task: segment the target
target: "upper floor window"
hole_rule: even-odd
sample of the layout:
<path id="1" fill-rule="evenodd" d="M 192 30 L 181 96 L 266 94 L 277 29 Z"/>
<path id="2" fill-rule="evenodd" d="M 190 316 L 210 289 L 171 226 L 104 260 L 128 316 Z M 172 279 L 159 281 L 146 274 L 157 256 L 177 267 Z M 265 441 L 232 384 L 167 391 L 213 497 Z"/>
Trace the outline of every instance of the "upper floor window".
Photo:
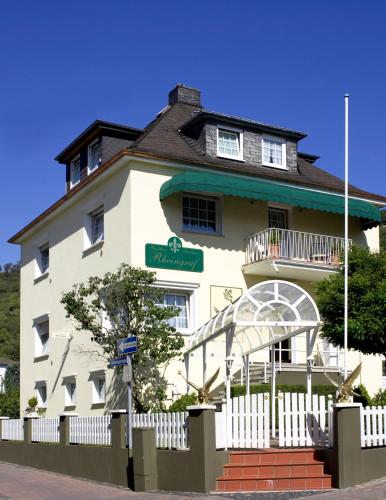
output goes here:
<path id="1" fill-rule="evenodd" d="M 276 208 L 272 207 L 268 207 L 268 228 L 288 229 L 288 210 L 284 209 Z"/>
<path id="2" fill-rule="evenodd" d="M 279 138 L 267 137 L 263 137 L 262 142 L 263 165 L 271 166 L 278 168 L 286 169 L 286 142 Z"/>
<path id="3" fill-rule="evenodd" d="M 220 232 L 218 199 L 214 198 L 193 196 L 183 196 L 183 205 L 182 209 L 183 223 L 183 230 L 193 231 L 216 234 Z"/>
<path id="4" fill-rule="evenodd" d="M 239 160 L 243 160 L 243 134 L 240 132 L 235 130 L 222 128 L 217 128 L 217 155 L 222 157 Z"/>
<path id="5" fill-rule="evenodd" d="M 76 158 L 71 161 L 70 170 L 70 186 L 71 188 L 80 182 L 80 156 L 77 156 Z"/>
<path id="6" fill-rule="evenodd" d="M 49 244 L 47 243 L 39 248 L 40 258 L 40 270 L 42 274 L 48 271 L 49 265 Z"/>
<path id="7" fill-rule="evenodd" d="M 90 213 L 90 240 L 91 246 L 101 241 L 103 241 L 104 237 L 104 211 L 103 207 L 101 207 Z"/>
<path id="8" fill-rule="evenodd" d="M 89 174 L 99 167 L 99 166 L 101 162 L 101 144 L 100 139 L 98 139 L 92 143 L 88 146 L 88 174 Z"/>
<path id="9" fill-rule="evenodd" d="M 35 273 L 36 278 L 38 278 L 48 272 L 49 268 L 49 244 L 48 242 L 36 248 L 35 252 L 36 258 L 36 275 Z"/>
<path id="10" fill-rule="evenodd" d="M 189 329 L 189 294 L 183 293 L 165 292 L 161 297 L 160 302 L 156 305 L 163 306 L 174 306 L 179 308 L 179 314 L 173 318 L 169 319 L 168 323 L 172 326 L 177 329 Z"/>
<path id="11" fill-rule="evenodd" d="M 35 357 L 43 356 L 48 354 L 49 336 L 49 320 L 36 321 L 35 328 Z"/>

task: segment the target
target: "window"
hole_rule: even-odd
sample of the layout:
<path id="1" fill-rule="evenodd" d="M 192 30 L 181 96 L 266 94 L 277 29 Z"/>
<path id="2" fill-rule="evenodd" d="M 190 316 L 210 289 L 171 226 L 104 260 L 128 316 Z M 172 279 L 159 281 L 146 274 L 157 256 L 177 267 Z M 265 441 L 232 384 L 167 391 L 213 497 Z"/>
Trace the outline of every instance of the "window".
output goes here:
<path id="1" fill-rule="evenodd" d="M 277 168 L 281 168 L 286 169 L 286 145 L 285 141 L 278 138 L 263 137 L 263 165 L 272 166 Z"/>
<path id="2" fill-rule="evenodd" d="M 40 247 L 39 249 L 40 261 L 39 265 L 41 274 L 43 274 L 48 271 L 49 265 L 49 245 L 47 242 L 46 244 Z"/>
<path id="3" fill-rule="evenodd" d="M 229 129 L 217 128 L 217 155 L 223 157 L 232 159 L 243 160 L 243 147 L 242 143 L 243 137 L 241 132 Z"/>
<path id="4" fill-rule="evenodd" d="M 43 407 L 44 409 L 47 405 L 47 387 L 46 382 L 38 382 L 36 385 L 37 391 L 38 407 Z"/>
<path id="5" fill-rule="evenodd" d="M 71 161 L 70 170 L 70 187 L 74 186 L 80 182 L 80 155 L 73 160 Z"/>
<path id="6" fill-rule="evenodd" d="M 183 229 L 185 230 L 217 234 L 220 232 L 218 219 L 219 215 L 218 206 L 218 200 L 214 198 L 197 197 L 183 196 Z"/>
<path id="7" fill-rule="evenodd" d="M 90 246 L 94 245 L 99 242 L 104 240 L 104 211 L 103 207 L 99 207 L 99 208 L 89 214 L 89 234 Z"/>
<path id="8" fill-rule="evenodd" d="M 101 160 L 101 143 L 99 139 L 89 145 L 88 150 L 88 174 L 89 174 L 99 167 Z"/>
<path id="9" fill-rule="evenodd" d="M 93 404 L 103 403 L 105 402 L 106 390 L 106 385 L 105 376 L 103 375 L 94 377 L 92 382 L 93 384 L 93 391 L 92 400 Z"/>
<path id="10" fill-rule="evenodd" d="M 271 207 L 268 207 L 268 227 L 271 228 L 288 229 L 288 211 L 284 209 L 275 208 Z"/>
<path id="11" fill-rule="evenodd" d="M 35 247 L 36 267 L 35 278 L 38 278 L 48 272 L 49 268 L 49 244 L 48 242 L 41 245 Z"/>
<path id="12" fill-rule="evenodd" d="M 68 380 L 65 384 L 65 406 L 75 406 L 76 404 L 76 384 L 75 380 Z"/>
<path id="13" fill-rule="evenodd" d="M 49 338 L 49 319 L 43 320 L 35 323 L 35 357 L 43 356 L 48 354 Z"/>
<path id="14" fill-rule="evenodd" d="M 179 314 L 168 321 L 170 325 L 177 329 L 189 329 L 189 296 L 188 294 L 169 292 L 165 292 L 161 298 L 160 303 L 156 304 L 162 307 L 171 306 L 177 306 L 180 310 Z"/>

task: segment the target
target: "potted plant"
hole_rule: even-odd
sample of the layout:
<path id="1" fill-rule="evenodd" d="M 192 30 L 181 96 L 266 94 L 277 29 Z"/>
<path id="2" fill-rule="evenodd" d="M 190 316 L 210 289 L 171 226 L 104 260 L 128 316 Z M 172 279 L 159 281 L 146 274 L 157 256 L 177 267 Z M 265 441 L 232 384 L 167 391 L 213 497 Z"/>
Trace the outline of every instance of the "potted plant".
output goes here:
<path id="1" fill-rule="evenodd" d="M 274 228 L 270 230 L 269 239 L 268 257 L 279 257 L 280 255 L 280 238 L 279 233 L 277 229 Z"/>
<path id="2" fill-rule="evenodd" d="M 331 247 L 330 260 L 331 265 L 337 266 L 340 264 L 341 260 L 340 256 L 341 250 L 341 249 L 338 245 L 334 245 Z"/>

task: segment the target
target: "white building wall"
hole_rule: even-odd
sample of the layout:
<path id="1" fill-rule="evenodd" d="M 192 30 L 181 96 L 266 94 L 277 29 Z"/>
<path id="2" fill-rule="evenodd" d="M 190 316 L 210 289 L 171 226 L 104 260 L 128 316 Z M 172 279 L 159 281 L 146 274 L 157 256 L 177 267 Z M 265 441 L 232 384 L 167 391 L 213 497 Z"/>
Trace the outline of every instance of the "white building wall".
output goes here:
<path id="1" fill-rule="evenodd" d="M 80 414 L 103 413 L 109 408 L 120 407 L 124 404 L 122 388 L 117 380 L 112 380 L 113 371 L 106 368 L 105 360 L 97 356 L 98 349 L 85 332 L 77 332 L 69 319 L 65 319 L 65 312 L 60 300 L 62 293 L 92 275 L 102 275 L 108 271 L 113 271 L 123 262 L 136 266 L 145 267 L 145 243 L 166 244 L 169 238 L 175 235 L 181 239 L 183 246 L 200 249 L 204 251 L 204 272 L 200 273 L 155 269 L 158 280 L 177 284 L 186 283 L 193 289 L 195 314 L 192 329 L 199 327 L 212 316 L 214 304 L 221 295 L 221 287 L 233 290 L 234 298 L 254 284 L 268 278 L 259 276 L 245 277 L 242 272 L 246 239 L 249 235 L 267 228 L 267 203 L 226 197 L 222 201 L 223 235 L 215 236 L 182 231 L 181 196 L 175 195 L 161 203 L 159 197 L 160 186 L 177 172 L 169 167 L 123 159 L 119 164 L 93 182 L 92 187 L 85 189 L 56 216 L 42 224 L 23 241 L 21 279 L 21 410 L 25 409 L 29 398 L 36 393 L 36 382 L 47 381 L 48 407 L 47 415 L 56 415 L 64 410 L 64 383 L 67 377 L 75 377 L 77 388 L 76 404 L 73 410 Z M 343 231 L 343 217 L 324 213 L 292 208 L 293 227 L 300 230 L 340 236 Z M 93 251 L 84 252 L 84 215 L 102 204 L 105 211 L 104 227 L 105 243 Z M 49 315 L 50 327 L 49 356 L 34 360 L 34 335 L 33 320 L 45 314 Z M 35 281 L 35 246 L 46 241 L 50 243 L 50 272 L 45 279 Z M 92 373 L 105 371 L 108 390 L 106 405 L 92 405 Z M 219 341 L 208 347 L 207 376 L 219 366 L 223 367 L 220 379 L 224 376 L 223 342 Z M 184 364 L 177 360 L 170 364 L 166 373 L 174 392 L 185 393 L 187 385 L 178 374 L 180 370 L 184 373 Z M 364 383 L 374 392 L 381 381 L 381 361 L 373 357 L 367 364 L 372 370 L 363 370 Z M 202 356 L 196 352 L 190 359 L 191 378 L 198 383 L 202 382 Z M 360 243 L 366 240 L 357 220 L 351 219 L 352 238 Z M 312 283 L 297 280 L 299 284 L 313 293 Z M 353 354 L 349 357 L 355 365 L 357 356 Z M 69 351 L 64 359 L 63 355 L 69 342 Z"/>

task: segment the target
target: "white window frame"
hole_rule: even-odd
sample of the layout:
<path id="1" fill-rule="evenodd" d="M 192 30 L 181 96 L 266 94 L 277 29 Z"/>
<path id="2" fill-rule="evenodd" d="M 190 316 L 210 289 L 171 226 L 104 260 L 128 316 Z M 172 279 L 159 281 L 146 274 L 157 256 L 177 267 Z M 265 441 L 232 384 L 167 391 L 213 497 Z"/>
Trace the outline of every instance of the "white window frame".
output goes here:
<path id="1" fill-rule="evenodd" d="M 262 165 L 271 167 L 284 170 L 288 170 L 287 166 L 286 149 L 287 151 L 286 144 L 286 140 L 279 137 L 271 136 L 267 135 L 263 135 L 262 138 L 262 151 L 261 149 L 262 155 Z M 274 141 L 280 143 L 282 147 L 282 164 L 278 164 L 264 161 L 264 141 Z"/>
<path id="2" fill-rule="evenodd" d="M 216 137 L 217 143 L 217 156 L 221 158 L 232 159 L 232 160 L 243 161 L 243 131 L 237 128 L 225 126 L 218 124 L 217 127 Z M 239 156 L 228 155 L 219 151 L 219 132 L 221 131 L 228 132 L 238 134 L 239 138 L 238 144 L 239 150 Z"/>
<path id="3" fill-rule="evenodd" d="M 96 371 L 98 372 L 93 372 L 90 377 L 92 384 L 92 404 L 104 404 L 106 401 L 106 376 L 104 371 Z M 102 398 L 98 390 L 98 385 L 100 380 L 104 380 L 104 388 Z"/>
<path id="4" fill-rule="evenodd" d="M 181 215 L 182 223 L 181 230 L 184 232 L 191 232 L 196 233 L 205 234 L 209 236 L 222 236 L 222 202 L 222 198 L 217 197 L 213 196 L 208 196 L 192 193 L 182 193 L 181 202 Z M 216 220 L 216 231 L 212 232 L 208 231 L 205 229 L 195 228 L 188 226 L 184 225 L 183 216 L 183 198 L 192 198 L 213 201 L 215 202 Z"/>
<path id="5" fill-rule="evenodd" d="M 38 381 L 35 383 L 36 391 L 36 395 L 38 402 L 38 407 L 42 408 L 46 408 L 47 406 L 48 393 L 47 386 L 47 381 Z M 45 387 L 45 393 L 46 397 L 44 402 L 42 395 L 42 388 Z"/>
<path id="6" fill-rule="evenodd" d="M 50 324 L 49 317 L 47 314 L 34 319 L 33 323 L 34 335 L 34 359 L 38 358 L 45 357 L 49 355 L 50 330 Z M 48 334 L 47 332 L 48 337 L 47 341 L 44 345 L 41 339 L 42 335 L 46 335 L 44 332 L 44 334 L 39 331 L 39 328 L 42 328 L 42 324 L 48 323 Z"/>
<path id="7" fill-rule="evenodd" d="M 76 377 L 74 376 L 64 377 L 64 403 L 65 407 L 71 407 L 76 406 L 77 392 L 77 386 Z M 75 384 L 75 389 L 72 395 L 71 392 L 71 386 Z"/>
<path id="8" fill-rule="evenodd" d="M 80 154 L 79 154 L 71 160 L 70 165 L 70 188 L 72 188 L 78 184 L 80 183 L 81 170 L 80 159 Z M 73 182 L 73 170 L 74 166 L 77 161 L 79 161 L 79 179 L 75 182 Z"/>
<path id="9" fill-rule="evenodd" d="M 101 204 L 97 204 L 94 209 L 92 209 L 84 213 L 84 246 L 83 250 L 85 251 L 91 248 L 96 247 L 103 245 L 105 237 L 105 211 L 103 203 Z M 101 211 L 103 212 L 103 237 L 97 241 L 93 243 L 92 234 L 92 217 Z"/>
<path id="10" fill-rule="evenodd" d="M 153 286 L 160 289 L 164 292 L 174 294 L 186 295 L 188 299 L 187 303 L 188 315 L 188 328 L 177 328 L 176 330 L 183 335 L 191 335 L 196 329 L 196 294 L 200 284 L 192 283 L 178 282 L 170 281 L 158 280 Z"/>
<path id="11" fill-rule="evenodd" d="M 101 163 L 101 155 L 100 153 L 99 156 L 98 160 L 98 164 L 93 168 L 92 169 L 90 164 L 91 162 L 91 153 L 92 149 L 95 144 L 99 144 L 99 148 L 102 148 L 101 147 L 101 139 L 99 138 L 90 143 L 87 149 L 87 164 L 88 162 L 87 169 L 88 176 L 89 175 L 93 172 L 98 169 Z M 100 149 L 99 154 L 102 150 Z"/>

